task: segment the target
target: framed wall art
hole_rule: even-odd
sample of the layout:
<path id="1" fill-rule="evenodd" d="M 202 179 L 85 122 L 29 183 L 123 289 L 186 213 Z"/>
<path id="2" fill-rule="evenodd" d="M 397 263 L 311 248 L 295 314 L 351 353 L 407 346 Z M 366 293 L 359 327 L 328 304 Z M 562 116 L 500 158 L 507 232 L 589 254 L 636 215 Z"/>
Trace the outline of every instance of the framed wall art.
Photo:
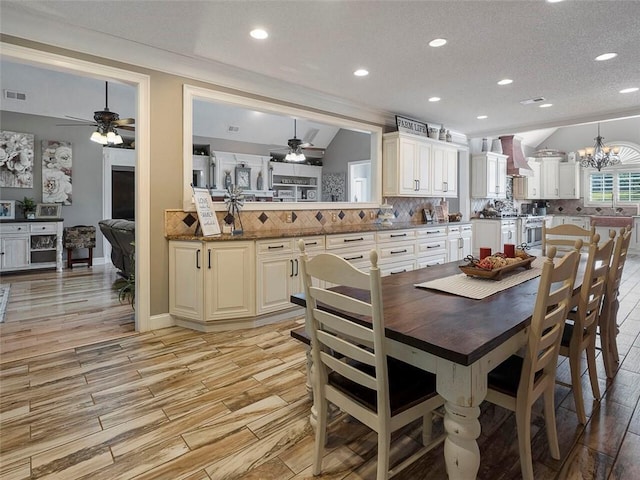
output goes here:
<path id="1" fill-rule="evenodd" d="M 246 189 L 251 189 L 251 168 L 246 167 L 242 166 L 235 166 L 235 180 L 237 188 Z"/>
<path id="2" fill-rule="evenodd" d="M 15 219 L 15 200 L 0 200 L 0 219 Z"/>
<path id="3" fill-rule="evenodd" d="M 72 201 L 72 143 L 64 141 L 42 140 L 42 199 L 44 203 L 61 203 L 65 205 L 71 205 Z"/>
<path id="4" fill-rule="evenodd" d="M 0 187 L 25 188 L 33 188 L 34 141 L 34 134 L 6 131 L 0 131 L 0 151 L 3 158 L 0 159 Z"/>
<path id="5" fill-rule="evenodd" d="M 53 203 L 53 204 L 42 203 L 38 203 L 36 207 L 36 218 L 41 219 L 57 219 L 61 217 L 62 205 Z"/>

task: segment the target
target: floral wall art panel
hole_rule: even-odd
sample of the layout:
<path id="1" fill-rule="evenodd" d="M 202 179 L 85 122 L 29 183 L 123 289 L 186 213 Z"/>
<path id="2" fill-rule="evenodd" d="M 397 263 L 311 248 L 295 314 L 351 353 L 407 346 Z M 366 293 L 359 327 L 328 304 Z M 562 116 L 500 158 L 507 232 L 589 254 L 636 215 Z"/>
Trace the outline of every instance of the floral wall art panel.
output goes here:
<path id="1" fill-rule="evenodd" d="M 34 139 L 34 134 L 5 131 L 0 131 L 0 187 L 33 188 Z"/>
<path id="2" fill-rule="evenodd" d="M 331 201 L 335 202 L 340 201 L 345 201 L 346 185 L 346 173 L 322 173 L 322 201 Z"/>
<path id="3" fill-rule="evenodd" d="M 64 205 L 72 205 L 72 144 L 69 142 L 62 141 L 42 140 L 42 167 L 43 203 L 60 203 Z"/>

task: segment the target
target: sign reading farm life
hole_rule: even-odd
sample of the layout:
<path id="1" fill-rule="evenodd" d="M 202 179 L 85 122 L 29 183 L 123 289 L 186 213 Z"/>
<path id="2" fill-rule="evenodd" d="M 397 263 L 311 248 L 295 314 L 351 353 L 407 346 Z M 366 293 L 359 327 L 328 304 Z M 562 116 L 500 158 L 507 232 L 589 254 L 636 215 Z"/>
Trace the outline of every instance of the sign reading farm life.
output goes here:
<path id="1" fill-rule="evenodd" d="M 411 133 L 412 134 L 424 136 L 428 136 L 428 131 L 427 124 L 403 117 L 396 115 L 396 124 L 399 132 Z"/>
<path id="2" fill-rule="evenodd" d="M 194 200 L 199 221 L 203 236 L 210 236 L 219 235 L 221 232 L 213 206 L 211 196 L 207 188 L 203 188 L 193 187 L 194 196 Z"/>

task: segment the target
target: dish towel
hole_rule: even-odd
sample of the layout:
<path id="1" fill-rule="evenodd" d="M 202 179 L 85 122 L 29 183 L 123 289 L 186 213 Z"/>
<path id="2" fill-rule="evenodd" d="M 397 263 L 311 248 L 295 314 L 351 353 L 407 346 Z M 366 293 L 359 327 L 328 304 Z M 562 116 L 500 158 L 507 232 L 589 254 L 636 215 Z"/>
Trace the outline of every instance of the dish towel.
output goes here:
<path id="1" fill-rule="evenodd" d="M 416 287 L 420 288 L 437 290 L 473 299 L 482 299 L 537 277 L 541 275 L 542 269 L 543 259 L 538 258 L 531 263 L 532 268 L 505 275 L 501 280 L 494 280 L 481 278 L 471 277 L 463 273 L 414 285 Z"/>

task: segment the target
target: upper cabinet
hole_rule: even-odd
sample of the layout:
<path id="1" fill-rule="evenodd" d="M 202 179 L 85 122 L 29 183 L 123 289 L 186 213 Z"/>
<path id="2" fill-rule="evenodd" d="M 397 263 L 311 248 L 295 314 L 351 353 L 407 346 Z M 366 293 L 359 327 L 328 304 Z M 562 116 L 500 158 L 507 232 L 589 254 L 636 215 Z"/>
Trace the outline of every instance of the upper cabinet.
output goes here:
<path id="1" fill-rule="evenodd" d="M 533 175 L 529 177 L 525 177 L 527 186 L 526 191 L 526 198 L 531 199 L 542 199 L 541 184 L 541 163 L 537 161 L 530 161 L 529 164 L 533 172 Z"/>
<path id="2" fill-rule="evenodd" d="M 397 132 L 393 132 L 383 135 L 383 196 L 415 196 L 420 197 L 431 196 L 457 197 L 458 156 L 456 148 L 423 137 Z"/>
<path id="3" fill-rule="evenodd" d="M 560 183 L 559 188 L 559 194 L 561 199 L 580 199 L 580 164 L 577 162 L 559 162 L 559 179 Z"/>
<path id="4" fill-rule="evenodd" d="M 472 177 L 471 196 L 475 198 L 506 198 L 507 171 L 506 164 L 508 156 L 491 152 L 486 152 L 481 154 L 475 154 L 472 156 L 471 173 Z"/>
<path id="5" fill-rule="evenodd" d="M 559 178 L 559 170 L 560 158 L 552 158 L 545 158 L 541 160 L 541 176 L 542 198 L 545 199 L 560 199 Z"/>

